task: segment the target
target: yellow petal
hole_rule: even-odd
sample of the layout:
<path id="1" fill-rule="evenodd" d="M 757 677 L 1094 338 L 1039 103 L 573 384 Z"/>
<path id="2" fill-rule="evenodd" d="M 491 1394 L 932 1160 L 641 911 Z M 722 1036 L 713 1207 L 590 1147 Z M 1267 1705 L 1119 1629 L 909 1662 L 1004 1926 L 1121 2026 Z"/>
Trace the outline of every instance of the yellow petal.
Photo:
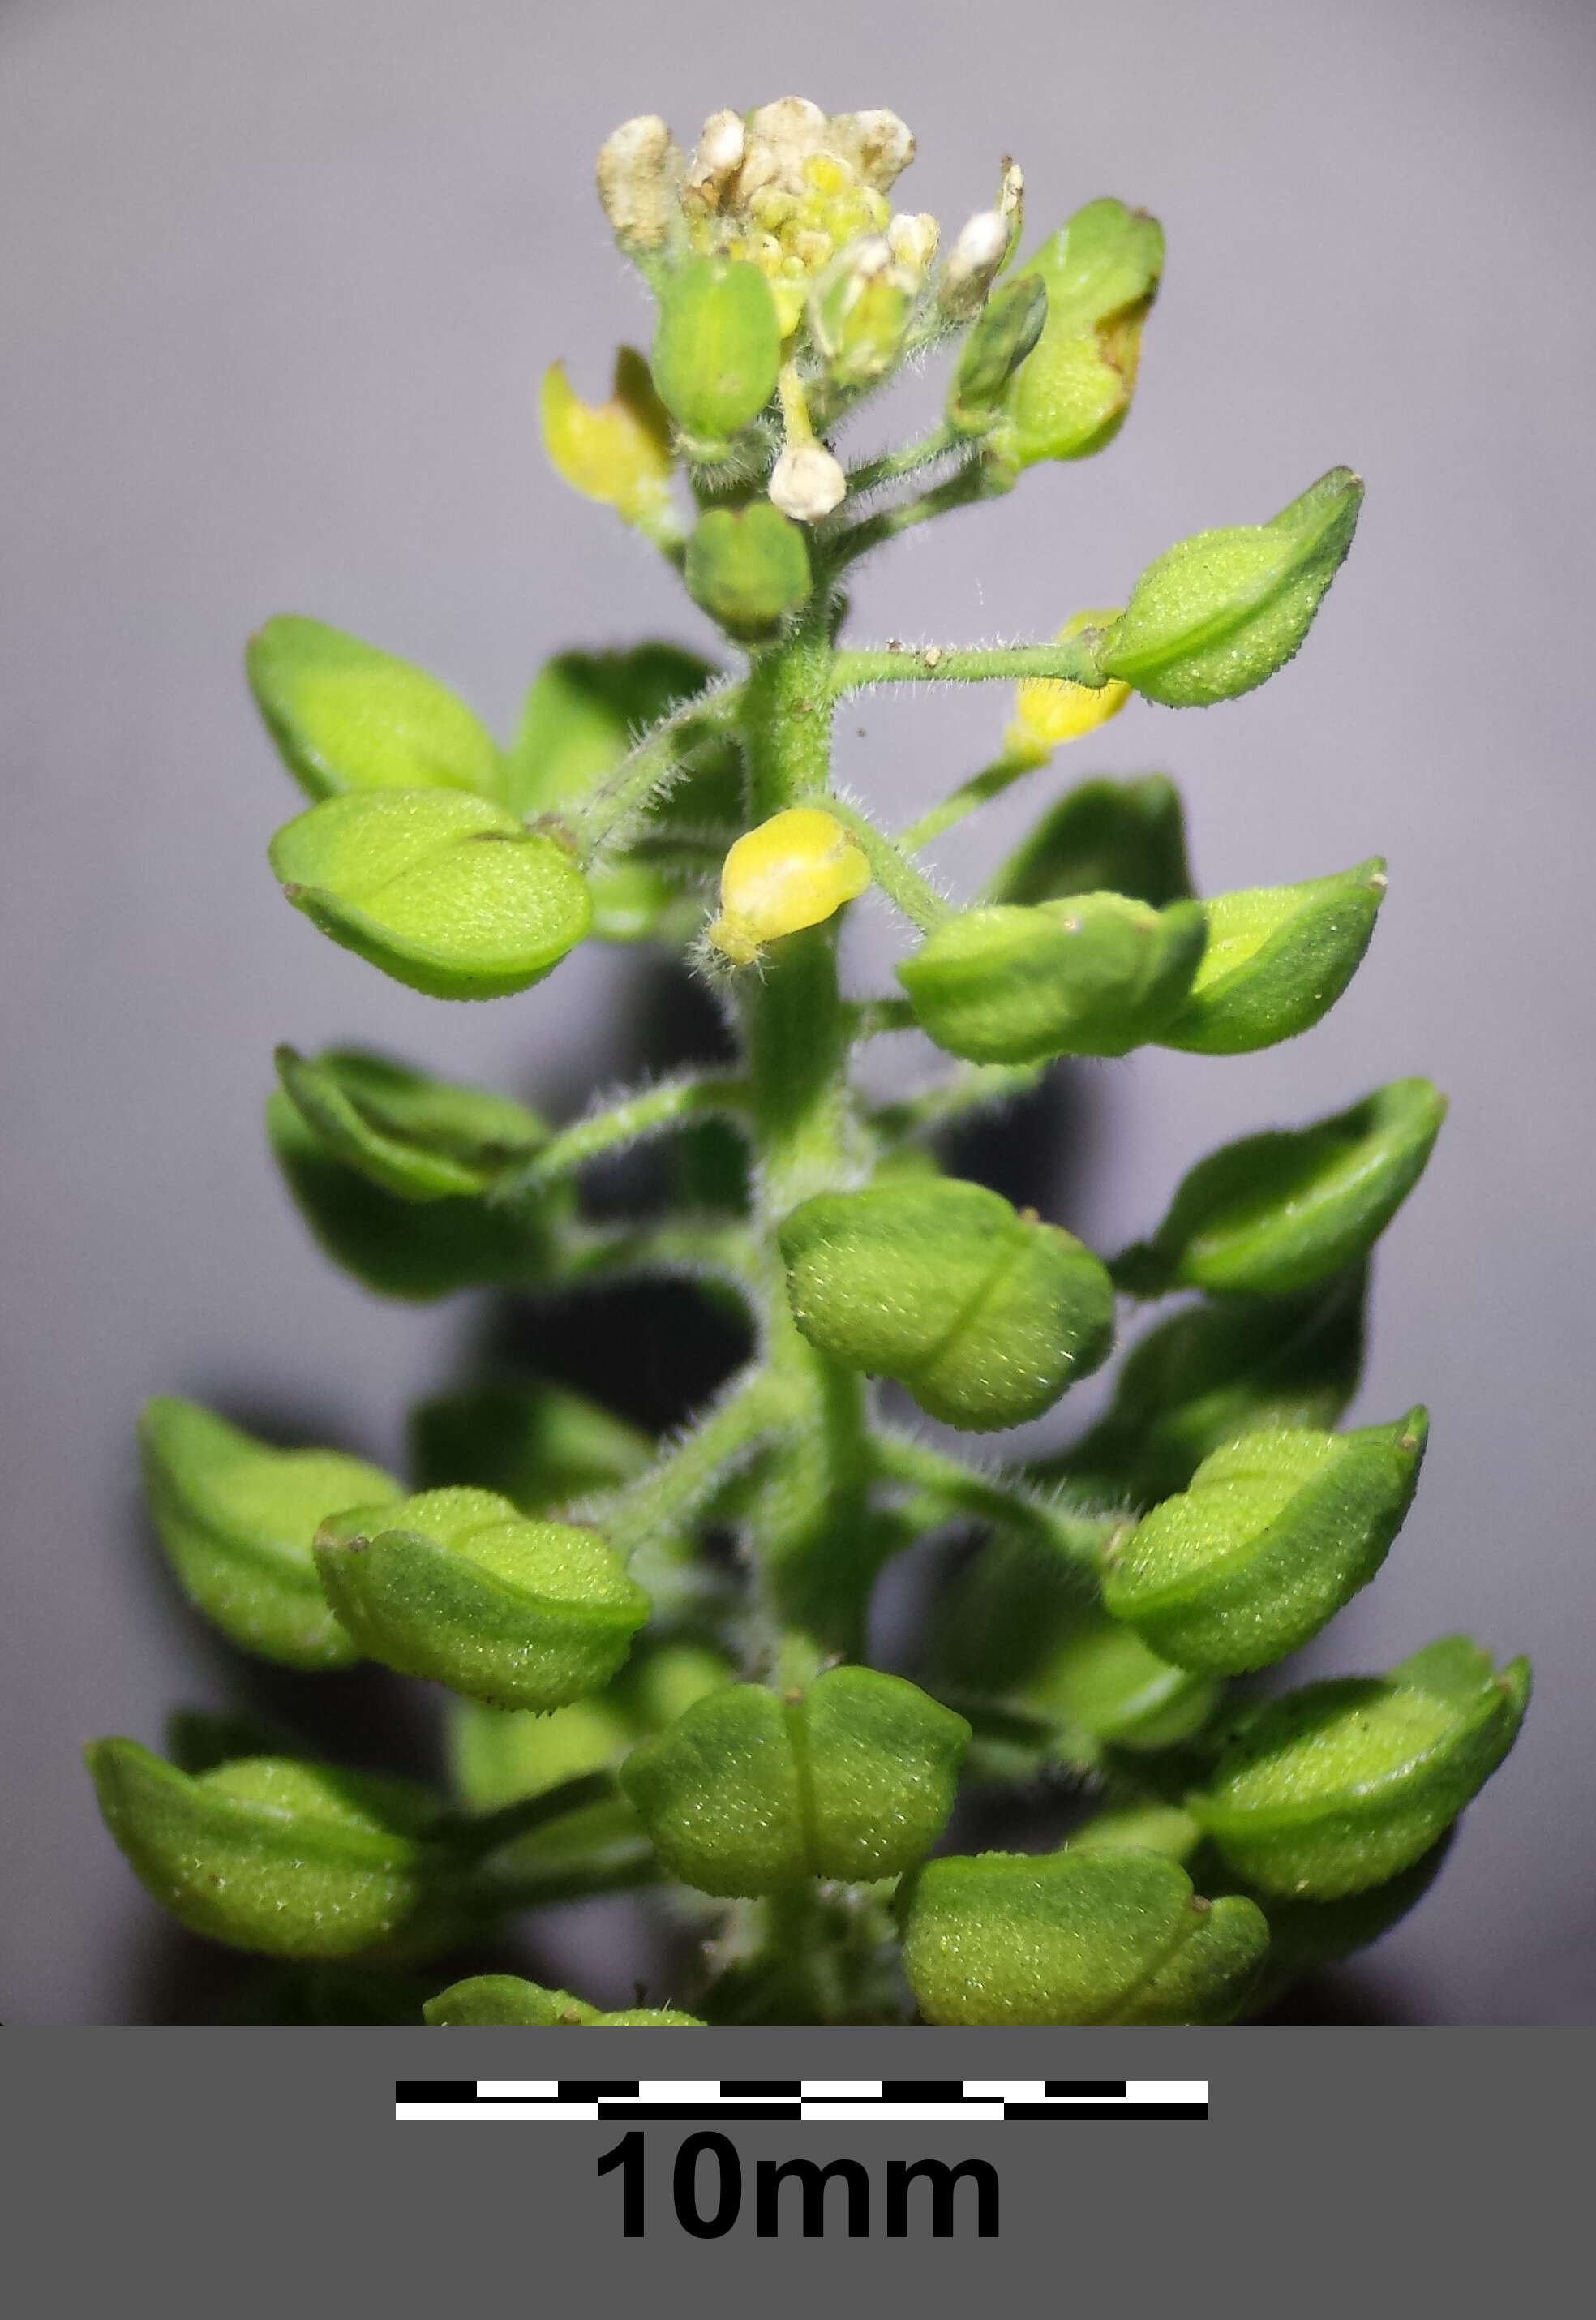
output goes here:
<path id="1" fill-rule="evenodd" d="M 654 390 L 645 362 L 633 349 L 622 348 L 617 355 L 611 396 L 603 405 L 584 403 L 571 386 L 563 361 L 553 365 L 541 382 L 540 410 L 544 443 L 552 465 L 564 480 L 586 496 L 616 508 L 627 522 L 635 524 L 655 518 L 666 498 L 666 485 L 672 463 L 669 420 Z"/>
<path id="2" fill-rule="evenodd" d="M 1023 682 L 1016 690 L 1014 722 L 1006 738 L 1015 754 L 1041 752 L 1044 756 L 1059 746 L 1096 729 L 1118 713 L 1130 697 L 1131 686 L 1115 679 L 1096 689 L 1068 680 L 1038 679 Z M 1059 641 L 1069 641 L 1089 627 L 1103 627 L 1118 615 L 1113 609 L 1077 612 L 1059 632 Z"/>
<path id="3" fill-rule="evenodd" d="M 780 812 L 736 840 L 726 857 L 721 876 L 721 915 L 708 929 L 709 939 L 735 963 L 746 964 L 767 941 L 826 920 L 870 884 L 870 870 L 862 847 L 841 824 L 820 808 L 797 807 Z"/>

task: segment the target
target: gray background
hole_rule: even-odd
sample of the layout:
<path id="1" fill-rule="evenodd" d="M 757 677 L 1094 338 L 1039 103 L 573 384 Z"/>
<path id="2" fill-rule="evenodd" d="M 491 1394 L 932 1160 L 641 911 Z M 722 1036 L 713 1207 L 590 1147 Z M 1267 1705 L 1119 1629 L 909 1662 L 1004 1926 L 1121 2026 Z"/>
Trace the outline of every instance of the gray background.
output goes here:
<path id="1" fill-rule="evenodd" d="M 1000 152 L 1023 159 L 1036 227 L 1109 190 L 1161 213 L 1171 251 L 1132 424 L 1110 453 L 915 540 L 858 591 L 859 636 L 1042 635 L 1075 605 L 1117 602 L 1148 557 L 1187 530 L 1267 515 L 1337 458 L 1370 485 L 1359 545 L 1301 661 L 1260 694 L 1200 716 L 1133 706 L 1069 773 L 1169 766 L 1186 784 L 1199 880 L 1210 888 L 1317 874 L 1384 850 L 1392 894 L 1367 965 L 1327 1024 L 1287 1049 L 1224 1063 L 1153 1053 L 1102 1068 L 1097 1178 L 1064 1220 L 1107 1246 L 1151 1223 L 1181 1167 L 1220 1137 L 1331 1108 L 1396 1073 L 1431 1072 L 1455 1107 L 1423 1189 L 1387 1237 L 1364 1414 L 1430 1402 L 1436 1428 L 1420 1500 L 1387 1570 L 1312 1654 L 1321 1669 L 1375 1666 L 1456 1627 L 1536 1657 L 1538 1691 L 1522 1745 L 1470 1815 L 1439 1888 L 1371 1959 L 1365 1978 L 1394 2016 L 1440 2022 L 1574 2021 L 1596 2016 L 1589 1536 L 1592 1336 L 1591 1002 L 1582 938 L 1591 802 L 1592 21 L 1576 5 L 1390 0 L 899 6 L 558 8 L 493 0 L 155 0 L 0 6 L 0 766 L 4 766 L 4 2015 L 23 2023 L 127 2019 L 158 1921 L 98 1827 L 75 1748 L 96 1731 L 156 1738 L 168 1703 L 218 1697 L 219 1666 L 140 1545 L 128 1427 L 150 1390 L 255 1397 L 392 1458 L 404 1400 L 445 1370 L 467 1312 L 382 1308 L 319 1262 L 272 1176 L 257 1125 L 273 1041 L 362 1038 L 564 1104 L 617 1061 L 609 1024 L 626 960 L 582 955 L 522 1001 L 446 1010 L 384 983 L 283 908 L 261 850 L 294 797 L 255 725 L 238 669 L 243 635 L 273 609 L 313 611 L 437 668 L 503 728 L 537 660 L 560 644 L 699 631 L 650 554 L 545 472 L 532 421 L 536 378 L 557 353 L 592 393 L 616 339 L 648 329 L 591 194 L 591 154 L 617 120 L 659 109 L 688 135 L 707 110 L 800 89 L 832 107 L 891 104 L 922 145 L 900 196 L 954 221 L 990 197 Z M 897 813 L 981 761 L 1005 711 L 991 694 L 872 702 L 843 728 L 843 770 Z M 1029 810 L 1015 799 L 944 855 L 960 877 L 1013 841 Z M 900 938 L 867 909 L 849 941 L 862 981 Z"/>

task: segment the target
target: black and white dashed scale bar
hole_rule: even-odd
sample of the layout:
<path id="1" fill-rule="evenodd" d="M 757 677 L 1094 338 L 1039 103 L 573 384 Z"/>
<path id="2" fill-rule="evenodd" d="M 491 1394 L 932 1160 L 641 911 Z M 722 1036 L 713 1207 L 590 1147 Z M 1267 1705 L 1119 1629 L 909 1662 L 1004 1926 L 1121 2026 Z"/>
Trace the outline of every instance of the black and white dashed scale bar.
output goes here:
<path id="1" fill-rule="evenodd" d="M 982 2123 L 1005 2122 L 1207 2119 L 1208 2085 L 1206 2080 L 786 2080 L 731 2079 L 676 2080 L 400 2080 L 396 2084 L 396 2118 L 401 2122 L 517 2121 L 557 2123 L 762 2120 L 812 2123 L 887 2121 Z"/>

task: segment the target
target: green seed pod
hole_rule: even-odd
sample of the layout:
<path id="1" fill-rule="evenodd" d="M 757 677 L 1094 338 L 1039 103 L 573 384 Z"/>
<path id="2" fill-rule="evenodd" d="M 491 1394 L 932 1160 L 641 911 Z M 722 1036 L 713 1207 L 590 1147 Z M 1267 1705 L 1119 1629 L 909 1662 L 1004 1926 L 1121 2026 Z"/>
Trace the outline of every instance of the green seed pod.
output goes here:
<path id="1" fill-rule="evenodd" d="M 1114 1310 L 1113 1286 L 1101 1262 L 1069 1234 L 1015 1210 L 996 1192 L 968 1183 L 943 1180 L 815 1196 L 794 1210 L 779 1229 L 791 1307 L 800 1331 L 825 1352 L 855 1368 L 899 1379 L 928 1414 L 957 1427 L 987 1430 L 1020 1424 L 1049 1409 L 1072 1381 L 1096 1367 L 1111 1348 Z"/>
<path id="2" fill-rule="evenodd" d="M 1045 2025 L 1224 2019 L 1240 2002 L 1267 1946 L 1264 1917 L 1252 1903 L 1234 1898 L 1212 1907 L 1196 1894 L 1178 1863 L 1151 1851 L 1080 1849 L 1036 1857 L 996 1853 L 928 1862 L 913 1882 L 904 1942 L 904 1965 L 922 2014 L 930 2024 Z"/>
<path id="3" fill-rule="evenodd" d="M 1164 258 L 1164 236 L 1157 220 L 1105 198 L 1087 204 L 1045 243 L 1025 270 L 1044 284 L 1049 302 L 1041 340 L 1016 374 L 1007 402 L 1012 457 L 1023 467 L 1042 458 L 1069 459 L 1089 456 L 1111 443 L 1127 416 L 1137 376 L 1142 324 L 1158 289 Z"/>
<path id="4" fill-rule="evenodd" d="M 650 1606 L 607 1541 L 592 1530 L 521 1518 L 509 1501 L 490 1491 L 458 1488 L 435 1491 L 322 1527 L 314 1548 L 322 1583 L 338 1618 L 367 1654 L 404 1673 L 430 1677 L 491 1706 L 554 1708 L 602 1689 L 621 1665 Z"/>
<path id="5" fill-rule="evenodd" d="M 1064 1054 L 1120 1056 L 1156 1037 L 1188 995 L 1206 938 L 1203 910 L 1196 902 L 1177 902 L 1160 911 L 1121 895 L 1092 893 L 1026 906 L 995 905 L 960 913 L 942 924 L 897 970 L 922 1029 L 947 1051 L 979 1062 L 1032 1063 Z"/>
<path id="6" fill-rule="evenodd" d="M 1198 1469 L 1188 1491 L 1157 1506 L 1111 1549 L 1103 1586 L 1105 1607 L 1168 1662 L 1200 1672 L 1235 1675 L 1272 1664 L 1307 1642 L 1377 1572 L 1412 1500 L 1426 1439 L 1427 1413 L 1416 1409 L 1397 1423 L 1335 1434 L 1299 1428 L 1250 1432 L 1212 1454 Z"/>
<path id="7" fill-rule="evenodd" d="M 429 1897 L 427 1835 L 437 1811 L 434 1799 L 415 1785 L 282 1758 L 236 1759 L 195 1778 L 184 1774 L 131 1739 L 111 1738 L 90 1744 L 86 1752 L 104 1823 L 143 1885 L 190 1930 L 239 1948 L 289 1958 L 337 1959 L 372 1951 L 402 1935 L 418 1936 L 417 1916 Z"/>
<path id="8" fill-rule="evenodd" d="M 1346 988 L 1368 946 L 1387 882 L 1383 858 L 1375 856 L 1347 872 L 1285 887 L 1247 890 L 1212 898 L 1203 904 L 1207 925 L 1206 946 L 1186 1005 L 1159 1036 L 1160 1045 L 1205 1054 L 1248 1053 L 1299 1035 L 1318 1022 Z"/>
<path id="9" fill-rule="evenodd" d="M 312 1560 L 311 1541 L 322 1519 L 347 1507 L 401 1499 L 403 1488 L 380 1468 L 330 1450 L 272 1448 L 196 1404 L 165 1396 L 146 1404 L 138 1427 L 145 1497 L 158 1536 L 185 1593 L 231 1641 L 266 1658 L 299 1668 L 346 1666 L 357 1657 L 356 1646 L 329 1612 Z"/>
<path id="10" fill-rule="evenodd" d="M 501 1974 L 475 1977 L 452 1985 L 421 2007 L 427 2024 L 436 2026 L 704 2026 L 696 2016 L 668 2009 L 636 2008 L 608 2014 L 563 1990 L 550 1989 L 514 1976 Z"/>
<path id="11" fill-rule="evenodd" d="M 547 1793 L 565 1782 L 618 1763 L 635 1740 L 633 1726 L 612 1690 L 545 1713 L 496 1708 L 470 1699 L 454 1697 L 448 1703 L 446 1749 L 452 1789 L 473 1813 L 491 1813 L 525 1799 Z"/>
<path id="12" fill-rule="evenodd" d="M 1181 1808 L 1154 1803 L 1141 1803 L 1102 1810 L 1069 1836 L 1069 1851 L 1078 1853 L 1087 1851 L 1149 1851 L 1186 1864 L 1203 1843 L 1203 1833 L 1197 1823 Z"/>
<path id="13" fill-rule="evenodd" d="M 711 1691 L 657 1738 L 636 1748 L 622 1768 L 621 1781 L 670 1872 L 702 1892 L 753 1897 L 814 1875 L 856 1882 L 897 1874 L 922 1857 L 939 1835 L 952 1808 L 959 1764 L 970 1735 L 965 1721 L 902 1679 L 856 1665 L 824 1672 L 805 1694 L 785 1699 L 756 1685 L 736 1685 Z"/>
<path id="14" fill-rule="evenodd" d="M 1266 1132 L 1220 1148 L 1188 1172 L 1152 1242 L 1124 1253 L 1115 1266 L 1116 1278 L 1134 1295 L 1159 1294 L 1177 1286 L 1283 1297 L 1311 1287 L 1365 1257 L 1422 1173 L 1445 1114 L 1446 1101 L 1428 1080 L 1411 1078 L 1390 1083 L 1346 1111 L 1300 1130 Z"/>
<path id="15" fill-rule="evenodd" d="M 468 707 L 430 675 L 323 623 L 302 616 L 278 615 L 250 639 L 246 653 L 247 675 L 263 720 L 291 772 L 313 801 L 347 791 L 442 789 L 495 794 L 500 754 L 492 738 Z"/>
<path id="16" fill-rule="evenodd" d="M 412 1411 L 408 1432 L 410 1467 L 419 1490 L 464 1484 L 496 1491 L 528 1517 L 561 1508 L 594 1491 L 632 1480 L 647 1467 L 654 1452 L 650 1437 L 574 1391 L 541 1383 L 532 1386 L 508 1383 L 473 1388 L 431 1400 Z"/>
<path id="17" fill-rule="evenodd" d="M 496 1093 L 432 1077 L 380 1055 L 356 1049 L 335 1049 L 309 1060 L 285 1045 L 274 1056 L 284 1090 L 327 1152 L 383 1190 L 405 1201 L 430 1201 L 452 1196 L 475 1196 L 488 1190 L 504 1166 L 530 1157 L 548 1138 L 548 1128 L 527 1108 Z"/>
<path id="18" fill-rule="evenodd" d="M 273 839 L 269 857 L 287 897 L 329 937 L 410 987 L 441 999 L 485 999 L 522 990 L 540 980 L 587 933 L 593 911 L 587 884 L 565 847 L 489 802 L 443 790 L 358 792 L 329 799 L 286 824 Z"/>
<path id="19" fill-rule="evenodd" d="M 1055 1736 L 1043 1754 L 1084 1770 L 1101 1764 L 1105 1745 L 1139 1751 L 1177 1745 L 1208 1721 L 1222 1687 L 1160 1660 L 1139 1636 L 1106 1616 L 1091 1594 L 1082 1569 L 1032 1542 L 1000 1535 L 988 1540 L 941 1599 L 931 1650 L 939 1689 L 951 1699 L 999 1702 L 1042 1723 Z M 989 1754 L 984 1735 L 977 1746 Z"/>
<path id="20" fill-rule="evenodd" d="M 695 257 L 681 266 L 663 284 L 650 365 L 659 395 L 681 428 L 689 456 L 712 459 L 762 411 L 775 391 L 780 361 L 781 329 L 770 283 L 758 266 L 741 260 Z"/>
<path id="21" fill-rule="evenodd" d="M 1208 1721 L 1222 1697 L 1222 1685 L 1160 1657 L 1141 1636 L 1095 1608 L 1082 1612 L 1054 1645 L 1043 1666 L 1015 1691 L 1017 1703 L 1049 1717 L 1066 1736 L 1080 1735 L 1087 1745 L 1072 1752 L 1078 1761 L 1096 1760 L 1105 1745 L 1140 1753 L 1174 1746 L 1189 1738 Z"/>
<path id="22" fill-rule="evenodd" d="M 981 899 L 992 904 L 1029 905 L 1065 896 L 1103 892 L 1125 896 L 1159 909 L 1191 895 L 1181 801 L 1174 783 L 1163 775 L 1154 774 L 1122 782 L 1105 776 L 1089 780 L 1069 791 L 1045 815 L 991 880 Z"/>
<path id="23" fill-rule="evenodd" d="M 1069 1482 L 1144 1507 L 1184 1490 L 1203 1460 L 1223 1443 L 1260 1427 L 1333 1427 L 1348 1407 L 1362 1371 L 1367 1269 L 1360 1264 L 1320 1288 L 1292 1298 L 1196 1302 L 1150 1330 L 1132 1347 L 1120 1370 L 1113 1402 L 1104 1418 L 1068 1451 L 1031 1469 L 1039 1483 Z"/>
<path id="24" fill-rule="evenodd" d="M 1041 338 L 1048 313 L 1048 292 L 1041 276 L 1032 272 L 993 294 L 968 332 L 949 390 L 946 406 L 947 424 L 960 436 L 978 436 L 990 430 L 999 419 L 1009 382 Z"/>
<path id="25" fill-rule="evenodd" d="M 365 1168 L 356 1168 L 330 1147 L 287 1093 L 278 1089 L 268 1098 L 266 1113 L 268 1139 L 295 1203 L 329 1257 L 379 1294 L 423 1302 L 475 1284 L 525 1282 L 539 1278 L 546 1266 L 548 1237 L 543 1218 L 524 1204 L 495 1206 L 480 1195 L 455 1195 L 419 1201 L 381 1188 Z"/>
<path id="26" fill-rule="evenodd" d="M 1364 492 L 1360 478 L 1344 467 L 1332 469 L 1268 522 L 1195 534 L 1154 560 L 1135 583 L 1128 605 L 1098 649 L 1098 666 L 1150 699 L 1174 706 L 1204 705 L 1242 694 L 1267 679 L 1295 655 L 1351 543 Z"/>
<path id="27" fill-rule="evenodd" d="M 1382 1677 L 1327 1680 L 1263 1705 L 1241 1727 L 1203 1791 L 1187 1799 L 1189 1808 L 1240 1876 L 1265 1892 L 1327 1901 L 1384 1883 L 1426 1853 L 1505 1757 L 1519 1730 L 1530 1692 L 1529 1663 L 1520 1657 L 1493 1673 L 1490 1655 L 1465 1637 L 1453 1636 L 1427 1646 Z"/>
<path id="28" fill-rule="evenodd" d="M 1372 1888 L 1332 1900 L 1287 1899 L 1278 1896 L 1258 1896 L 1270 1929 L 1269 1979 L 1272 1989 L 1284 1989 L 1303 1973 L 1344 1960 L 1377 1941 L 1416 1906 L 1434 1881 L 1449 1852 L 1456 1828 L 1455 1823 L 1417 1862 L 1395 1877 Z"/>
<path id="29" fill-rule="evenodd" d="M 683 575 L 689 594 L 731 635 L 748 642 L 771 636 L 784 615 L 803 604 L 810 591 L 812 575 L 804 529 L 765 500 L 757 500 L 741 511 L 714 508 L 701 517 L 689 539 Z"/>

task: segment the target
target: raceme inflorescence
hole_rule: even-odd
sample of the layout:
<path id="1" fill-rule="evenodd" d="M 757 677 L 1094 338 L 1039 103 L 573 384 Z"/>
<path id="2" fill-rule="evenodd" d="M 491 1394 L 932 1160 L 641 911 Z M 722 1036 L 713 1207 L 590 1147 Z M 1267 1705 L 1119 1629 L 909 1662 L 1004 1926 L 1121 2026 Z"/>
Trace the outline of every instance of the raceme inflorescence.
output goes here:
<path id="1" fill-rule="evenodd" d="M 1386 890 L 1379 858 L 1278 886 L 1195 895 L 1177 792 L 1161 775 L 1067 786 L 982 889 L 957 904 L 919 866 L 928 844 L 1140 696 L 1195 708 L 1246 693 L 1295 655 L 1353 539 L 1362 485 L 1334 467 L 1271 518 L 1184 539 L 1141 572 L 1123 606 L 1080 610 L 1047 642 L 973 647 L 843 642 L 852 568 L 912 527 L 1014 490 L 1032 467 L 1098 454 L 1124 422 L 1165 254 L 1156 220 L 1098 198 L 1025 250 L 1020 170 L 951 237 L 889 198 L 915 146 L 898 118 L 786 100 L 709 119 L 690 153 L 653 115 L 626 122 L 599 156 L 600 200 L 656 306 L 650 353 L 621 349 L 607 399 L 586 403 L 556 362 L 541 387 L 543 439 L 555 470 L 663 556 L 726 640 L 719 668 L 670 643 L 558 656 L 537 675 L 508 748 L 436 678 L 314 619 L 272 618 L 248 648 L 255 701 L 306 802 L 270 847 L 285 898 L 325 935 L 413 990 L 446 1001 L 501 999 L 540 983 L 582 941 L 646 943 L 683 952 L 727 1022 L 729 1059 L 648 1081 L 554 1128 L 525 1104 L 365 1050 L 279 1051 L 266 1130 L 292 1196 L 329 1257 L 380 1294 L 418 1300 L 491 1285 L 544 1310 L 620 1281 L 683 1275 L 744 1318 L 749 1357 L 684 1425 L 655 1438 L 552 1374 L 479 1380 L 416 1412 L 405 1479 L 338 1450 L 270 1444 L 194 1402 L 158 1398 L 140 1421 L 149 1509 L 182 1589 L 236 1646 L 295 1670 L 336 1671 L 365 1659 L 447 1689 L 449 1790 L 335 1765 L 244 1718 L 178 1717 L 169 1762 L 126 1738 L 88 1751 L 104 1820 L 147 1888 L 193 1931 L 276 1960 L 310 2018 L 425 2017 L 435 2023 L 794 2021 L 1069 2024 L 1222 2021 L 1259 2010 L 1294 1977 L 1370 1942 L 1417 1899 L 1522 1719 L 1528 1671 L 1451 1636 L 1375 1674 L 1282 1690 L 1249 1681 L 1309 1642 L 1379 1570 L 1414 1496 L 1426 1413 L 1339 1428 L 1358 1381 L 1371 1250 L 1425 1168 L 1445 1106 L 1423 1078 L 1376 1087 L 1326 1119 L 1250 1136 L 1195 1162 L 1146 1238 L 1112 1255 L 942 1164 L 952 1126 L 1023 1096 L 1059 1057 L 1247 1054 L 1311 1030 L 1357 970 Z M 832 783 L 834 713 L 864 689 L 988 682 L 1017 688 L 994 761 L 896 832 Z M 631 1888 L 650 1894 L 670 1977 L 623 2013 L 492 1967 L 538 1907 Z M 1037 1418 L 1110 1356 L 1128 1310 L 1170 1300 L 1128 1347 L 1101 1416 L 1049 1457 L 961 1455 L 912 1418 L 983 1437 Z M 944 1545 L 907 1676 L 869 1664 L 871 1595 L 887 1563 L 933 1535 Z M 948 358 L 942 418 L 899 449 L 854 455 L 851 429 L 881 387 L 931 352 Z M 845 906 L 874 887 L 907 929 L 894 992 L 843 993 L 836 951 Z M 1069 1795 L 1078 1821 L 1050 1850 L 950 1852 L 954 1810 Z M 618 1220 L 592 1201 L 593 1169 L 646 1139 L 681 1160 L 672 1197 Z M 865 1092 L 861 1049 L 907 1030 L 951 1060 L 923 1092 L 887 1103 Z"/>

